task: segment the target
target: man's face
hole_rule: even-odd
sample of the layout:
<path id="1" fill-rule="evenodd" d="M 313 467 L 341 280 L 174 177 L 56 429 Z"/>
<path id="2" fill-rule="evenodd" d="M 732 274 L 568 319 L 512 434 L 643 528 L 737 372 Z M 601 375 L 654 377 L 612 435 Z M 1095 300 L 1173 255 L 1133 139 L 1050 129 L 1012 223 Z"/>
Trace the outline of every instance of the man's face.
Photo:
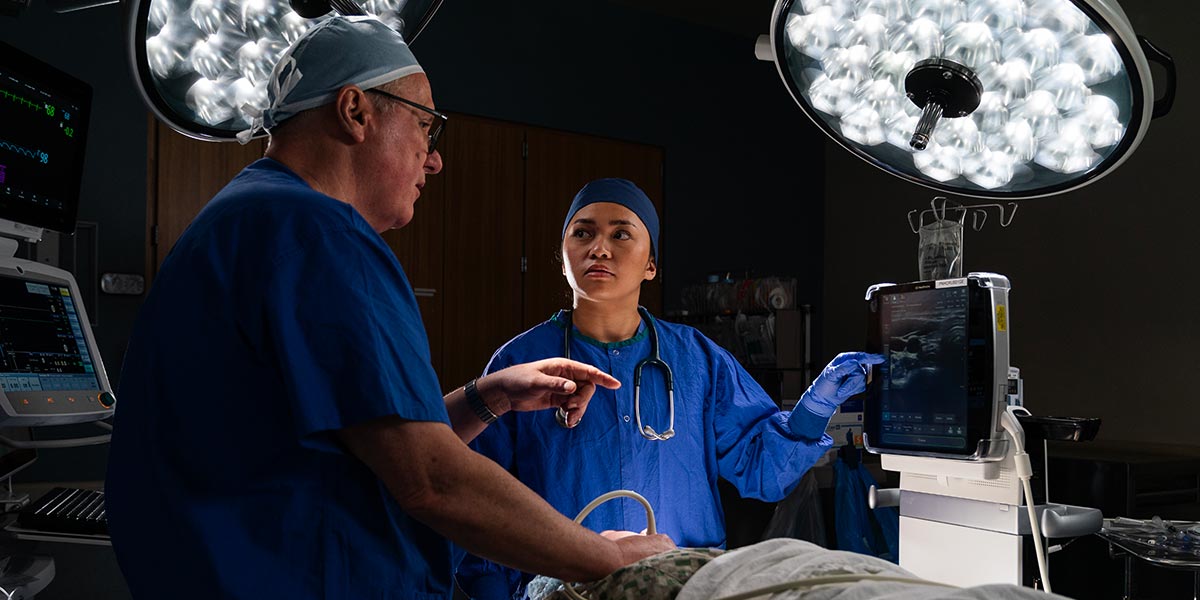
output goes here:
<path id="1" fill-rule="evenodd" d="M 656 266 L 650 256 L 651 238 L 645 226 L 633 211 L 619 204 L 607 202 L 597 202 L 586 206 L 573 215 L 562 243 L 564 273 L 578 300 L 605 301 L 639 296 L 641 282 L 653 279 L 656 274 Z"/>
<path id="2" fill-rule="evenodd" d="M 379 126 L 374 132 L 371 148 L 373 169 L 365 175 L 375 180 L 374 192 L 364 212 L 369 223 L 378 231 L 403 227 L 413 219 L 414 205 L 426 183 L 426 177 L 442 171 L 442 157 L 437 151 L 428 153 L 429 136 L 436 117 L 421 110 L 379 95 L 367 93 L 370 100 L 379 109 L 389 102 L 393 105 L 377 111 Z M 422 73 L 404 78 L 402 85 L 384 86 L 383 90 L 410 101 L 433 109 L 434 105 L 428 80 Z"/>

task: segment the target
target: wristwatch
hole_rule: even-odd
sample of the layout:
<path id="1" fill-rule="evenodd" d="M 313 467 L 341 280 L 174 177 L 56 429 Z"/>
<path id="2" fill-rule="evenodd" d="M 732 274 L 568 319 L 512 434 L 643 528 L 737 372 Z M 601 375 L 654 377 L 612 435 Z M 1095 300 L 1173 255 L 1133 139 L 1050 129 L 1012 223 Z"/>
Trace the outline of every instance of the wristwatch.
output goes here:
<path id="1" fill-rule="evenodd" d="M 479 419 L 486 424 L 491 424 L 497 420 L 498 416 L 486 405 L 476 387 L 476 379 L 472 379 L 464 387 L 465 396 L 470 407 Z"/>

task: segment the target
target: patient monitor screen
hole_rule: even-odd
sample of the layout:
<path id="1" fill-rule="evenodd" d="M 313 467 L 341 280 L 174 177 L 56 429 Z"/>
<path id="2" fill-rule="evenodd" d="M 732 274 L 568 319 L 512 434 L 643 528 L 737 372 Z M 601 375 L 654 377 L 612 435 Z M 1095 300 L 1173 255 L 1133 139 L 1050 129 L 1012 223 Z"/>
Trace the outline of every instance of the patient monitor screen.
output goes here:
<path id="1" fill-rule="evenodd" d="M 0 384 L 5 392 L 57 390 L 97 390 L 98 386 L 94 363 L 85 339 L 75 297 L 68 285 L 41 282 L 0 275 Z"/>
<path id="2" fill-rule="evenodd" d="M 880 336 L 886 361 L 877 371 L 880 377 L 880 435 L 882 444 L 889 447 L 942 448 L 949 450 L 965 450 L 967 445 L 968 377 L 968 287 L 964 286 L 889 294 L 886 289 L 880 292 Z"/>
<path id="3" fill-rule="evenodd" d="M 73 233 L 80 196 L 86 145 L 87 126 L 91 110 L 92 91 L 90 85 L 0 41 L 0 213 L 7 220 L 66 233 Z"/>

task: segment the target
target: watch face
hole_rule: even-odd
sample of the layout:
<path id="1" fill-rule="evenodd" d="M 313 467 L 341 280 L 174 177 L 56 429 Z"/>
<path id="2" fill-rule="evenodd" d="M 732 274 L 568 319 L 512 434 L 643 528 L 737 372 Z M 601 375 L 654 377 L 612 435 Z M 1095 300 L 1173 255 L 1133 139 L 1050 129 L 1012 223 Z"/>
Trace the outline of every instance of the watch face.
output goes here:
<path id="1" fill-rule="evenodd" d="M 906 452 L 961 456 L 975 454 L 980 440 L 989 436 L 991 417 L 988 400 L 992 370 L 992 338 L 990 334 L 990 300 L 986 291 L 965 279 L 934 282 L 921 282 L 878 289 L 868 300 L 868 351 L 883 354 L 886 360 L 875 369 L 864 403 L 864 421 L 872 447 Z"/>
<path id="2" fill-rule="evenodd" d="M 497 420 L 498 416 L 487 406 L 477 389 L 476 384 L 477 380 L 473 379 L 464 386 L 464 393 L 468 403 L 472 410 L 485 424 L 489 424 Z"/>

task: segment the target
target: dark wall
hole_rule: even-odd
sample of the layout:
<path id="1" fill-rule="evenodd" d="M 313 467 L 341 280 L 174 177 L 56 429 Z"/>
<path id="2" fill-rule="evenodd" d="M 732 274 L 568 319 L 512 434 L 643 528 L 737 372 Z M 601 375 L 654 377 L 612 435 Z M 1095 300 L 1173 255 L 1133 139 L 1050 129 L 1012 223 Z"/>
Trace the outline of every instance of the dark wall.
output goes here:
<path id="1" fill-rule="evenodd" d="M 1064 195 L 1022 202 L 1010 228 L 999 228 L 994 213 L 982 232 L 966 232 L 964 271 L 995 271 L 1011 277 L 1012 361 L 1025 378 L 1026 404 L 1034 413 L 1102 417 L 1101 439 L 1200 444 L 1200 406 L 1195 397 L 1195 365 L 1200 359 L 1200 318 L 1195 299 L 1200 292 L 1196 266 L 1200 253 L 1195 227 L 1200 218 L 1194 174 L 1200 165 L 1193 148 L 1200 135 L 1200 116 L 1194 111 L 1200 50 L 1192 24 L 1200 18 L 1197 4 L 1149 0 L 1124 3 L 1134 29 L 1174 55 L 1182 77 L 1173 113 L 1152 123 L 1138 150 L 1120 168 L 1094 184 Z M 825 349 L 861 348 L 865 335 L 863 293 L 872 282 L 917 280 L 917 238 L 905 223 L 908 210 L 927 208 L 934 193 L 888 175 L 827 143 L 825 303 Z"/>

